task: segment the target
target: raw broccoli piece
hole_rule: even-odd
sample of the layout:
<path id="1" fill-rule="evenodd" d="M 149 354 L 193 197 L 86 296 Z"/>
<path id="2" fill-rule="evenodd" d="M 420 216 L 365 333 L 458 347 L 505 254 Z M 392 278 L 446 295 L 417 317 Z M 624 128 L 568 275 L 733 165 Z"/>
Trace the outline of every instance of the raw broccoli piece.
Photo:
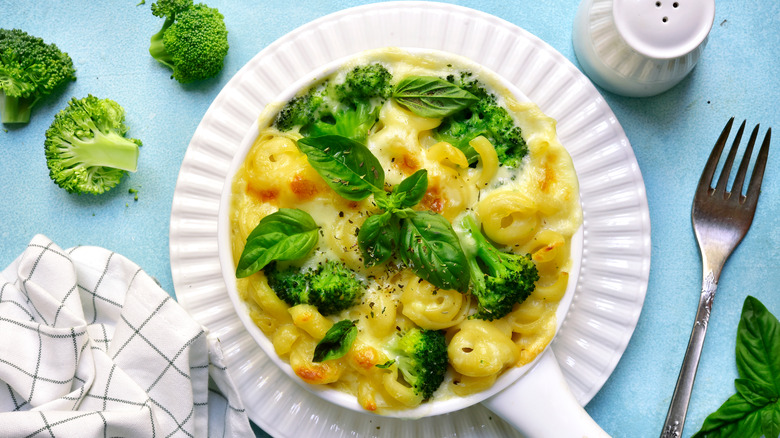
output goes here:
<path id="1" fill-rule="evenodd" d="M 518 167 L 525 156 L 528 152 L 528 148 L 522 136 L 522 132 L 506 109 L 498 105 L 495 96 L 487 92 L 478 80 L 469 80 L 469 74 L 463 73 L 458 81 L 454 76 L 449 76 L 447 80 L 456 84 L 478 97 L 478 101 L 469 107 L 443 119 L 442 123 L 434 130 L 433 135 L 437 140 L 449 143 L 463 151 L 469 163 L 474 164 L 479 158 L 478 153 L 469 145 L 470 141 L 481 135 L 486 137 L 494 146 L 501 164 L 512 167 Z"/>
<path id="2" fill-rule="evenodd" d="M 47 44 L 40 38 L 30 35 L 19 29 L 0 29 L 0 102 L 2 110 L 2 123 L 29 123 L 31 110 L 39 100 L 67 82 L 76 79 L 72 60 L 68 54 L 63 52 L 54 44 Z"/>
<path id="3" fill-rule="evenodd" d="M 295 267 L 281 269 L 274 263 L 267 266 L 264 271 L 269 285 L 280 298 L 290 305 L 309 304 L 316 306 L 323 315 L 330 315 L 338 313 L 356 304 L 364 292 L 364 285 L 348 267 L 342 261 L 328 260 L 315 268 L 304 271 Z"/>
<path id="4" fill-rule="evenodd" d="M 45 133 L 45 154 L 51 178 L 55 183 L 69 192 L 99 194 L 105 192 L 118 184 L 127 171 L 136 171 L 141 140 L 125 138 L 128 129 L 124 122 L 125 114 L 124 109 L 112 99 L 102 99 L 89 95 L 81 99 L 72 98 L 67 107 L 56 114 L 53 122 Z"/>
<path id="5" fill-rule="evenodd" d="M 338 84 L 325 83 L 311 88 L 307 93 L 292 99 L 284 106 L 275 119 L 274 126 L 281 131 L 288 131 L 296 127 L 304 137 L 316 137 L 326 135 L 339 135 L 364 143 L 370 131 L 375 124 L 382 104 L 389 98 L 392 88 L 390 84 L 393 75 L 381 64 L 369 64 L 356 67 L 348 72 L 342 82 Z"/>
<path id="6" fill-rule="evenodd" d="M 473 240 L 473 245 L 463 245 L 467 256 L 472 286 L 471 293 L 477 298 L 478 308 L 473 317 L 478 319 L 491 320 L 502 318 L 511 311 L 515 303 L 521 303 L 535 290 L 535 283 L 539 278 L 538 272 L 530 254 L 520 255 L 500 251 L 483 236 L 479 227 L 471 217 L 467 215 L 462 224 Z"/>
<path id="7" fill-rule="evenodd" d="M 152 14 L 165 19 L 162 29 L 152 36 L 149 50 L 152 57 L 173 70 L 172 77 L 181 83 L 186 83 L 214 77 L 223 69 L 225 57 L 229 48 L 224 17 L 219 11 L 204 4 L 193 4 L 192 0 L 158 0 L 152 7 Z"/>
<path id="8" fill-rule="evenodd" d="M 422 396 L 424 400 L 430 398 L 439 387 L 443 381 L 446 373 L 448 361 L 446 339 L 443 331 L 423 329 L 415 327 L 394 339 L 387 348 L 388 357 L 394 358 L 396 364 L 404 379 L 412 388 L 415 394 Z"/>

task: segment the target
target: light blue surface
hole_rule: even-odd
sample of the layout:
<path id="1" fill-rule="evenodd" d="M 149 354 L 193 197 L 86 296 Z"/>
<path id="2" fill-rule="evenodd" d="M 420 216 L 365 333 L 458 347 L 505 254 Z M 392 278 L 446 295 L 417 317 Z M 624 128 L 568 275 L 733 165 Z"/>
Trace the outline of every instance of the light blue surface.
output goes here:
<path id="1" fill-rule="evenodd" d="M 149 37 L 158 30 L 162 22 L 135 0 L 94 1 L 0 0 L 0 28 L 20 28 L 57 44 L 72 56 L 79 78 L 60 94 L 46 99 L 35 110 L 30 125 L 0 131 L 0 269 L 19 255 L 35 232 L 45 234 L 62 247 L 96 244 L 124 254 L 154 276 L 173 295 L 168 249 L 168 225 L 176 178 L 186 147 L 205 111 L 227 81 L 259 51 L 291 30 L 323 15 L 363 3 L 354 1 L 314 1 L 304 5 L 288 1 L 210 0 L 226 17 L 231 47 L 223 73 L 217 78 L 185 87 L 169 79 L 170 73 L 147 54 Z M 657 97 L 636 99 L 602 93 L 623 127 L 633 147 L 647 187 L 653 233 L 650 281 L 642 314 L 629 346 L 611 377 L 586 408 L 596 421 L 614 437 L 651 437 L 659 435 L 688 338 L 700 290 L 701 264 L 690 224 L 691 199 L 703 164 L 723 125 L 732 115 L 763 127 L 775 127 L 775 138 L 759 207 L 750 233 L 728 262 L 719 287 L 684 435 L 693 435 L 705 418 L 733 393 L 735 333 L 745 295 L 758 297 L 775 315 L 780 316 L 780 186 L 780 4 L 774 0 L 759 0 L 751 2 L 717 1 L 715 22 L 706 48 L 695 70 L 675 88 Z M 138 172 L 129 176 L 115 190 L 99 197 L 70 195 L 50 182 L 43 152 L 43 135 L 53 117 L 71 96 L 82 97 L 89 93 L 114 99 L 125 107 L 131 136 L 143 140 Z M 548 43 L 577 65 L 570 40 L 577 0 L 516 1 L 485 0 L 455 3 L 488 12 L 520 26 Z M 139 201 L 134 201 L 129 189 L 139 189 Z"/>

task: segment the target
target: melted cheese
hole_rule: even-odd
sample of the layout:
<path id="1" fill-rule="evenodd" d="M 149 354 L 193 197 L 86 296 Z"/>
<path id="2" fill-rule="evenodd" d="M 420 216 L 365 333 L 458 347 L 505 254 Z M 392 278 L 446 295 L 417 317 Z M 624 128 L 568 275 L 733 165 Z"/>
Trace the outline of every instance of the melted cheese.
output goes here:
<path id="1" fill-rule="evenodd" d="M 330 77 L 337 82 L 355 65 L 381 61 L 397 81 L 408 75 L 444 76 L 466 69 L 495 93 L 519 124 L 530 152 L 518 168 L 498 167 L 492 145 L 483 138 L 474 146 L 481 158 L 477 167 L 468 167 L 462 152 L 448 144 L 436 141 L 430 133 L 441 121 L 414 115 L 388 99 L 380 111 L 378 130 L 370 135 L 366 144 L 382 164 L 388 185 L 393 186 L 420 168 L 428 169 L 429 188 L 418 208 L 434 210 L 452 222 L 457 233 L 464 233 L 458 224 L 465 214 L 475 214 L 489 238 L 519 253 L 532 253 L 540 273 L 536 291 L 507 316 L 495 321 L 470 320 L 466 317 L 477 309 L 475 299 L 458 291 L 440 291 L 395 261 L 366 269 L 357 244 L 357 231 L 368 216 L 378 211 L 369 199 L 358 202 L 344 200 L 326 185 L 294 144 L 299 135 L 264 126 L 234 180 L 230 215 L 234 257 L 237 261 L 247 237 L 261 218 L 281 208 L 299 208 L 310 213 L 322 230 L 318 245 L 300 264 L 305 269 L 327 259 L 340 258 L 366 282 L 367 289 L 361 303 L 339 315 L 325 318 L 312 306 L 289 307 L 270 290 L 261 272 L 237 281 L 240 294 L 247 303 L 253 320 L 273 342 L 279 356 L 289 361 L 300 378 L 310 383 L 328 385 L 356 396 L 363 408 L 377 413 L 416 406 L 423 401 L 403 385 L 399 385 L 396 366 L 384 369 L 375 366 L 389 360 L 383 348 L 396 333 L 414 327 L 445 330 L 450 344 L 450 372 L 433 400 L 467 395 L 488 388 L 507 367 L 528 363 L 550 342 L 555 330 L 555 309 L 566 288 L 570 263 L 569 244 L 582 219 L 576 177 L 571 159 L 556 137 L 554 120 L 544 115 L 535 104 L 517 101 L 492 74 L 456 57 L 417 55 L 395 49 L 368 52 L 342 67 Z M 329 364 L 311 363 L 311 352 L 329 325 L 343 318 L 358 320 L 359 336 L 348 355 Z M 472 348 L 476 338 L 486 341 L 478 348 Z M 274 114 L 281 105 L 275 104 L 267 110 Z"/>

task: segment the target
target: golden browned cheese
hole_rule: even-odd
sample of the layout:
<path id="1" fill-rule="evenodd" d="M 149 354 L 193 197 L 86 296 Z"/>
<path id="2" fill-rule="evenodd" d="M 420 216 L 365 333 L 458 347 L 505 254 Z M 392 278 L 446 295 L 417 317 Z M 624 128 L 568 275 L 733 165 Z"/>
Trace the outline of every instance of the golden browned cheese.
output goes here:
<path id="1" fill-rule="evenodd" d="M 353 395 L 366 410 L 377 412 L 414 407 L 423 401 L 399 381 L 397 367 L 377 368 L 388 360 L 383 348 L 396 333 L 412 327 L 446 330 L 450 369 L 434 400 L 463 396 L 487 389 L 508 368 L 529 363 L 549 344 L 556 330 L 556 309 L 567 288 L 572 262 L 570 252 L 571 238 L 582 222 L 577 180 L 570 156 L 558 141 L 554 122 L 531 103 L 518 101 L 487 71 L 473 71 L 475 77 L 488 86 L 516 119 L 530 152 L 518 169 L 500 166 L 494 147 L 482 136 L 470 142 L 480 156 L 477 167 L 469 167 L 463 152 L 447 143 L 436 141 L 430 133 L 441 121 L 417 116 L 388 100 L 380 110 L 378 128 L 368 136 L 367 146 L 383 165 L 387 184 L 393 186 L 420 168 L 428 169 L 428 192 L 416 208 L 437 211 L 450 221 L 457 233 L 464 233 L 459 222 L 467 213 L 475 216 L 489 239 L 518 254 L 531 253 L 540 273 L 535 292 L 507 316 L 491 322 L 467 318 L 476 308 L 476 300 L 464 293 L 437 289 L 397 262 L 365 268 L 357 243 L 357 231 L 366 218 L 377 211 L 370 201 L 346 201 L 327 186 L 296 146 L 297 131 L 282 133 L 269 126 L 270 114 L 264 113 L 259 134 L 233 182 L 230 218 L 234 260 L 238 260 L 247 237 L 260 219 L 282 207 L 299 208 L 310 213 L 322 230 L 317 248 L 303 262 L 304 269 L 328 257 L 343 260 L 368 285 L 362 302 L 338 315 L 324 317 L 311 305 L 288 306 L 273 293 L 262 272 L 237 281 L 240 296 L 248 304 L 251 318 L 271 340 L 278 355 L 289 362 L 296 374 L 307 383 L 327 385 Z M 367 53 L 334 73 L 336 79 L 354 65 L 381 61 L 397 81 L 410 74 L 444 76 L 458 68 L 457 59 L 413 55 L 395 48 Z M 313 348 L 333 323 L 344 318 L 358 321 L 359 334 L 349 353 L 340 359 L 312 363 Z"/>

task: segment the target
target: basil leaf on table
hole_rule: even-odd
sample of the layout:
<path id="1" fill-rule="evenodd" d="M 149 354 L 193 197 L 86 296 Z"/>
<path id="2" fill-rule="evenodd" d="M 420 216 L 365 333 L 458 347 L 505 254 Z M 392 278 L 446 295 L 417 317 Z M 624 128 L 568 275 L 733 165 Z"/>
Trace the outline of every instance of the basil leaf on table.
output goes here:
<path id="1" fill-rule="evenodd" d="M 307 157 L 309 162 L 331 188 L 344 198 L 353 201 L 359 201 L 365 199 L 373 193 L 384 190 L 384 171 L 379 161 L 364 144 L 336 134 L 316 137 L 306 137 L 298 140 L 298 147 Z"/>
<path id="2" fill-rule="evenodd" d="M 348 352 L 357 336 L 358 330 L 356 326 L 356 321 L 345 319 L 334 324 L 327 332 L 321 341 L 316 345 L 313 356 L 312 362 L 322 362 L 326 360 L 337 359 L 344 356 Z"/>
<path id="3" fill-rule="evenodd" d="M 401 233 L 399 247 L 402 260 L 420 277 L 428 281 L 435 286 L 444 289 L 466 290 L 469 282 L 469 278 L 466 257 L 460 245 L 459 239 L 448 220 L 442 216 L 430 211 L 418 211 L 410 214 L 401 220 Z"/>
<path id="4" fill-rule="evenodd" d="M 372 215 L 365 220 L 358 233 L 358 244 L 364 259 L 365 266 L 371 266 L 383 263 L 391 257 L 396 247 L 400 231 L 398 220 L 394 215 L 389 212 L 383 212 L 385 213 Z"/>
<path id="5" fill-rule="evenodd" d="M 780 325 L 775 317 L 756 299 L 749 296 L 745 301 L 737 331 L 736 356 L 736 365 L 740 377 L 751 380 L 766 386 L 772 386 L 780 393 L 780 349 Z M 772 345 L 775 349 L 769 349 Z"/>
<path id="6" fill-rule="evenodd" d="M 318 240 L 318 228 L 312 217 L 307 213 L 299 209 L 283 208 L 263 218 L 247 238 L 247 242 L 237 263 L 236 278 L 244 278 L 262 269 L 269 263 L 273 261 L 295 260 L 304 256 L 315 246 Z"/>
<path id="7" fill-rule="evenodd" d="M 761 302 L 749 295 L 745 300 L 737 332 L 736 358 L 737 368 L 740 378 L 735 380 L 736 393 L 706 418 L 700 430 L 695 434 L 693 438 L 714 437 L 758 437 L 762 435 L 769 437 L 780 437 L 780 323 L 766 308 Z"/>
<path id="8" fill-rule="evenodd" d="M 443 79 L 430 76 L 409 76 L 400 81 L 394 88 L 393 97 L 398 104 L 419 116 L 429 118 L 443 118 L 467 107 L 479 99 L 473 94 Z"/>

